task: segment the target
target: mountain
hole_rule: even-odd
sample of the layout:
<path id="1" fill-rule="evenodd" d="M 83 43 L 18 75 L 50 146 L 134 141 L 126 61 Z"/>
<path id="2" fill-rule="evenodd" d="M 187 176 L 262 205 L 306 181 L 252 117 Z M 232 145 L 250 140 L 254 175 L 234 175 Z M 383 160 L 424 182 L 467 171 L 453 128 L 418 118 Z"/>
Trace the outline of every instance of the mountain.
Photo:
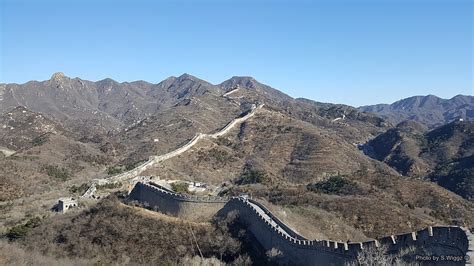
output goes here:
<path id="1" fill-rule="evenodd" d="M 455 121 L 430 131 L 421 125 L 411 121 L 407 121 L 401 123 L 394 128 L 378 136 L 374 139 L 368 142 L 372 156 L 377 159 L 384 162 L 402 174 L 409 176 L 429 179 L 450 190 L 470 200 L 473 200 L 474 190 L 474 122 L 466 121 Z"/>
<path id="2" fill-rule="evenodd" d="M 12 109 L 4 114 L 0 114 L 0 148 L 11 152 L 8 157 L 0 158 L 0 201 L 12 200 L 22 197 L 33 196 L 48 191 L 60 190 L 66 188 L 68 182 L 73 181 L 85 182 L 90 174 L 99 171 L 112 160 L 101 152 L 97 144 L 79 142 L 75 134 L 67 130 L 57 122 L 47 118 L 42 114 L 30 110 L 21 106 Z"/>
<path id="3" fill-rule="evenodd" d="M 116 132 L 131 124 L 156 113 L 161 109 L 177 104 L 194 96 L 199 97 L 208 93 L 217 96 L 222 94 L 219 88 L 185 73 L 177 78 L 172 77 L 158 84 L 152 84 L 142 81 L 128 83 L 128 82 L 119 83 L 109 78 L 97 82 L 93 82 L 76 78 L 72 79 L 61 73 L 54 73 L 50 80 L 40 82 L 33 81 L 22 84 L 0 84 L 1 99 L 0 114 L 18 106 L 24 106 L 33 111 L 42 113 L 62 123 L 67 127 L 86 136 L 92 134 L 105 134 L 110 131 Z"/>
<path id="4" fill-rule="evenodd" d="M 201 141 L 192 149 L 145 171 L 144 175 L 158 175 L 166 179 L 195 180 L 213 185 L 227 183 L 229 195 L 249 194 L 275 205 L 276 212 L 286 214 L 283 219 L 289 224 L 313 237 L 320 237 L 322 233 L 327 237 L 361 239 L 378 235 L 387 230 L 402 231 L 443 219 L 434 212 L 439 202 L 453 201 L 457 209 L 447 216 L 463 213 L 471 207 L 459 197 L 430 182 L 402 177 L 386 165 L 371 159 L 359 151 L 357 147 L 336 132 L 264 108 L 261 112 L 224 137 L 214 140 Z M 354 191 L 339 193 L 334 190 L 323 192 L 314 192 L 307 189 L 308 185 L 325 183 L 334 178 L 350 180 Z M 323 224 L 336 224 L 340 230 L 323 230 Z M 249 175 L 261 180 L 244 183 Z M 421 217 L 418 208 L 426 208 L 433 211 L 427 211 Z M 377 209 L 372 212 L 362 211 L 369 205 Z M 432 195 L 427 197 L 413 191 L 423 191 Z M 393 213 L 404 214 L 393 221 Z M 318 224 L 311 223 L 318 218 Z M 383 223 L 385 219 L 391 223 Z"/>
<path id="5" fill-rule="evenodd" d="M 0 233 L 21 229 L 17 248 L 36 248 L 27 243 L 46 241 L 36 252 L 64 257 L 73 254 L 92 260 L 119 264 L 149 247 L 148 232 L 160 232 L 152 236 L 157 243 L 167 243 L 176 236 L 184 241 L 194 232 L 182 231 L 189 226 L 181 220 L 145 210 L 139 206 L 130 206 L 121 200 L 132 184 L 133 179 L 103 185 L 98 182 L 132 169 L 151 158 L 153 162 L 139 175 L 156 177 L 162 180 L 197 181 L 216 188 L 213 193 L 225 196 L 250 195 L 262 202 L 285 223 L 309 238 L 360 241 L 387 235 L 414 231 L 430 225 L 461 225 L 472 228 L 474 204 L 468 200 L 469 190 L 456 190 L 452 188 L 468 182 L 472 163 L 472 130 L 469 122 L 458 122 L 433 130 L 410 119 L 396 126 L 382 117 L 345 105 L 318 102 L 306 99 L 295 99 L 250 77 L 234 77 L 219 84 L 213 84 L 188 74 L 168 78 L 156 84 L 143 81 L 117 82 L 109 78 L 94 82 L 55 73 L 49 80 L 28 82 L 24 84 L 0 84 L 0 204 Z M 195 226 L 199 245 L 213 244 L 209 237 L 215 235 L 225 242 L 232 239 L 219 224 L 189 222 Z M 146 264 L 158 254 L 166 254 L 167 259 L 177 261 L 176 254 L 195 256 L 194 249 L 164 249 L 174 246 L 175 242 L 150 249 L 142 264 Z M 80 208 L 60 217 L 50 214 L 50 208 L 62 197 L 78 197 Z M 99 200 L 79 198 L 95 182 Z M 135 238 L 133 252 L 124 246 L 136 226 L 141 237 Z M 43 224 L 32 231 L 25 227 L 31 217 L 41 217 Z M 164 225 L 174 233 L 169 236 L 154 229 Z M 372 150 L 371 158 L 359 150 L 360 145 Z M 107 250 L 89 250 L 91 241 Z M 105 247 L 96 237 L 103 234 L 107 236 Z M 109 245 L 118 248 L 118 257 L 107 249 Z M 122 225 L 134 221 L 140 224 L 127 228 Z M 117 200 L 106 196 L 112 193 L 119 195 Z M 240 249 L 233 247 L 231 253 L 238 254 Z M 465 173 L 464 182 L 456 178 Z"/>
<path id="6" fill-rule="evenodd" d="M 322 127 L 342 135 L 351 142 L 359 143 L 371 138 L 386 130 L 391 125 L 376 115 L 364 113 L 351 106 L 326 103 L 320 103 L 307 99 L 295 99 L 267 85 L 261 83 L 250 77 L 238 77 L 236 76 L 218 85 L 218 86 L 231 95 L 232 101 L 237 102 L 241 105 L 250 102 L 264 102 L 268 108 L 306 122 L 318 127 Z"/>
<path id="7" fill-rule="evenodd" d="M 14 151 L 28 148 L 38 144 L 42 141 L 41 138 L 45 138 L 49 134 L 60 134 L 71 135 L 71 133 L 66 131 L 62 126 L 39 113 L 33 112 L 22 106 L 18 106 L 6 113 L 0 115 L 0 147 L 4 147 Z"/>
<path id="8" fill-rule="evenodd" d="M 397 124 L 405 120 L 413 120 L 423 124 L 431 128 L 437 127 L 459 119 L 474 121 L 474 96 L 464 95 L 458 95 L 450 99 L 442 99 L 433 95 L 429 95 L 427 96 L 416 96 L 404 99 L 391 104 L 382 104 L 358 107 L 358 109 L 364 112 L 368 112 L 377 114 L 391 122 Z"/>

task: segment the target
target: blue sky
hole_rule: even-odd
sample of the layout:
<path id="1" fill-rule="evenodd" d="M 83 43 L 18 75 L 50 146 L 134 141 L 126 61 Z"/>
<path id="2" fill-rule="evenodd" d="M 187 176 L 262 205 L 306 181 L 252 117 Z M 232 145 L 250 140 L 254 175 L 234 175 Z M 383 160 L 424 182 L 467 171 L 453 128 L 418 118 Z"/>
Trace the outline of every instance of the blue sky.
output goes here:
<path id="1" fill-rule="evenodd" d="M 145 80 L 156 83 L 170 76 L 178 76 L 185 72 L 214 83 L 219 83 L 235 75 L 251 76 L 294 97 L 304 97 L 319 101 L 360 105 L 392 102 L 409 96 L 432 94 L 447 98 L 460 94 L 473 95 L 473 5 L 471 0 L 388 0 L 359 1 L 355 0 L 283 1 L 91 1 L 47 1 L 1 0 L 0 83 L 23 83 L 29 80 L 47 80 L 53 72 L 61 71 L 69 76 L 92 80 L 98 80 L 109 77 L 119 81 Z"/>

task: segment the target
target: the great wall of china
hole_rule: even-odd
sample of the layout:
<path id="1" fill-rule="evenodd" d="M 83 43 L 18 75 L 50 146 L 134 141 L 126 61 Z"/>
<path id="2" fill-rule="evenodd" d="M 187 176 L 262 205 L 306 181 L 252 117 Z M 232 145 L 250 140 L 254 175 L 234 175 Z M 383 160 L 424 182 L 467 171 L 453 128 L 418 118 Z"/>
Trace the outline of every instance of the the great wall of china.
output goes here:
<path id="1" fill-rule="evenodd" d="M 129 171 L 107 178 L 97 179 L 93 180 L 89 188 L 82 196 L 84 198 L 92 198 L 97 189 L 96 186 L 98 185 L 102 185 L 121 182 L 137 177 L 141 173 L 148 169 L 157 163 L 164 161 L 179 155 L 185 152 L 195 145 L 200 140 L 206 138 L 212 138 L 214 139 L 222 136 L 229 132 L 235 126 L 244 122 L 255 115 L 256 112 L 262 108 L 263 108 L 264 104 L 258 105 L 253 105 L 250 111 L 249 111 L 244 115 L 240 117 L 236 118 L 230 122 L 220 130 L 214 133 L 210 134 L 199 133 L 195 135 L 195 137 L 188 142 L 182 146 L 168 153 L 162 155 L 156 156 L 150 156 L 149 160 L 139 165 L 133 169 Z"/>
<path id="2" fill-rule="evenodd" d="M 362 243 L 348 243 L 326 240 L 309 240 L 299 234 L 272 214 L 266 207 L 254 200 L 243 197 L 201 197 L 178 194 L 152 183 L 149 184 L 138 182 L 130 193 L 130 198 L 141 202 L 157 210 L 180 218 L 192 220 L 207 220 L 216 215 L 223 217 L 232 212 L 237 212 L 239 219 L 255 237 L 264 250 L 270 250 L 274 248 L 282 252 L 277 261 L 278 264 L 289 265 L 343 265 L 354 260 L 359 252 L 364 249 L 375 248 L 385 245 L 389 246 L 389 251 L 394 253 L 402 249 L 412 246 L 424 248 L 432 254 L 465 256 L 470 257 L 466 264 L 473 264 L 474 236 L 469 230 L 458 227 L 431 227 L 415 232 L 393 236 L 385 237 L 381 239 Z M 91 198 L 96 190 L 96 186 L 106 184 L 126 181 L 138 176 L 153 165 L 184 153 L 204 138 L 217 138 L 224 135 L 237 125 L 254 116 L 256 112 L 265 105 L 254 105 L 248 113 L 229 122 L 224 128 L 213 134 L 198 133 L 193 139 L 175 150 L 160 156 L 151 156 L 149 160 L 129 171 L 107 178 L 93 180 L 89 189 L 81 197 Z M 464 265 L 466 261 L 446 261 L 440 265 Z M 238 88 L 227 93 L 225 97 L 238 90 Z"/>
<path id="3" fill-rule="evenodd" d="M 178 194 L 152 183 L 137 183 L 129 195 L 130 199 L 138 201 L 158 211 L 174 216 L 195 221 L 209 219 L 215 215 L 223 217 L 232 212 L 237 212 L 239 221 L 246 225 L 247 230 L 251 232 L 264 250 L 276 249 L 281 251 L 281 256 L 277 258 L 277 263 L 283 265 L 344 265 L 355 260 L 358 253 L 365 249 L 376 249 L 386 245 L 389 253 L 395 253 L 410 247 L 420 248 L 432 255 L 452 255 L 462 259 L 458 261 L 443 261 L 435 265 L 465 265 L 466 255 L 472 255 L 474 236 L 466 229 L 458 227 L 429 227 L 423 230 L 399 235 L 394 235 L 371 241 L 359 243 L 351 243 L 326 240 L 309 240 L 299 234 L 281 221 L 261 204 L 254 200 L 243 197 L 201 197 Z M 431 265 L 432 261 L 426 261 L 425 264 Z M 466 263 L 472 263 L 472 259 Z"/>

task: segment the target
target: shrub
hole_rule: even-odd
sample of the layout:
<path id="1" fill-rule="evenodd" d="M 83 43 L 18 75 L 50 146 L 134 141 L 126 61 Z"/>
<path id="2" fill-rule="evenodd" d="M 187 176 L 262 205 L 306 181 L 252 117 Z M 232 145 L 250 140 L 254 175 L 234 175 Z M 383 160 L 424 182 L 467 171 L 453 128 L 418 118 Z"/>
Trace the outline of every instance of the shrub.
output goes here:
<path id="1" fill-rule="evenodd" d="M 206 151 L 200 150 L 198 152 L 198 160 L 201 161 L 211 162 L 215 168 L 216 167 L 226 165 L 227 163 L 235 161 L 235 157 L 225 150 L 216 148 L 212 148 L 212 149 Z"/>
<path id="2" fill-rule="evenodd" d="M 265 183 L 268 179 L 267 175 L 264 171 L 256 170 L 246 170 L 242 175 L 238 183 L 241 184 L 246 184 Z"/>
<path id="3" fill-rule="evenodd" d="M 109 183 L 102 185 L 98 185 L 95 187 L 99 190 L 104 189 L 113 189 L 121 187 L 123 185 L 119 182 L 115 182 L 113 183 Z"/>
<path id="4" fill-rule="evenodd" d="M 188 193 L 188 184 L 186 183 L 180 182 L 176 182 L 171 184 L 171 188 L 177 193 Z"/>
<path id="5" fill-rule="evenodd" d="M 112 166 L 107 168 L 107 174 L 110 175 L 114 175 L 122 173 L 123 171 L 122 167 L 116 166 Z"/>
<path id="6" fill-rule="evenodd" d="M 91 265 L 99 261 L 106 265 L 176 265 L 184 256 L 192 257 L 199 254 L 199 249 L 205 258 L 218 258 L 224 262 L 231 263 L 245 254 L 238 238 L 234 237 L 223 228 L 218 228 L 210 223 L 197 223 L 160 218 L 153 215 L 146 215 L 138 209 L 122 205 L 116 197 L 113 195 L 100 201 L 89 209 L 70 215 L 58 215 L 50 218 L 39 227 L 32 230 L 21 243 L 29 250 L 38 250 L 43 253 L 62 258 L 79 258 L 90 259 L 91 263 L 79 265 Z M 245 265 L 236 261 L 237 265 Z"/>
<path id="7" fill-rule="evenodd" d="M 135 168 L 145 160 L 140 160 L 142 161 L 139 161 L 128 163 L 124 165 L 117 165 L 111 166 L 107 168 L 107 174 L 110 175 L 116 175 L 121 173 L 125 171 L 129 171 L 134 169 Z"/>
<path id="8" fill-rule="evenodd" d="M 326 180 L 312 184 L 308 184 L 307 188 L 312 191 L 316 191 L 328 194 L 355 194 L 360 193 L 360 189 L 358 188 L 357 184 L 338 175 L 339 176 L 333 176 Z"/>
<path id="9" fill-rule="evenodd" d="M 32 140 L 31 142 L 33 146 L 40 146 L 44 144 L 48 140 L 48 136 L 46 135 L 42 135 L 40 136 L 39 136 L 33 139 Z"/>
<path id="10" fill-rule="evenodd" d="M 73 185 L 69 188 L 69 191 L 72 193 L 83 194 L 89 187 L 90 186 L 86 183 L 84 183 L 79 186 Z"/>
<path id="11" fill-rule="evenodd" d="M 214 148 L 209 151 L 209 155 L 213 157 L 217 162 L 222 164 L 232 160 L 233 159 L 231 155 L 226 151 L 225 150 L 221 150 Z"/>
<path id="12" fill-rule="evenodd" d="M 231 146 L 232 144 L 232 140 L 231 142 L 228 138 L 222 137 L 218 137 L 216 141 L 219 145 L 226 146 Z"/>
<path id="13" fill-rule="evenodd" d="M 52 165 L 46 165 L 42 167 L 45 172 L 46 170 L 46 174 L 51 177 L 53 177 L 62 181 L 65 181 L 70 178 L 70 172 L 65 168 Z"/>
<path id="14" fill-rule="evenodd" d="M 416 250 L 416 248 L 412 246 L 409 246 L 400 250 L 396 253 L 388 253 L 389 248 L 385 245 L 377 248 L 372 246 L 364 249 L 360 251 L 357 255 L 356 260 L 351 263 L 347 263 L 344 265 L 409 265 L 419 265 L 418 263 L 413 261 L 414 257 L 414 254 L 420 254 L 420 250 Z"/>
<path id="15" fill-rule="evenodd" d="M 140 161 L 129 163 L 125 165 L 125 170 L 128 171 L 132 170 L 142 163 L 143 162 L 145 161 L 143 160 L 141 161 Z"/>
<path id="16" fill-rule="evenodd" d="M 9 240 L 15 240 L 20 239 L 26 236 L 32 228 L 37 227 L 41 222 L 41 218 L 37 217 L 34 217 L 26 222 L 25 224 L 17 225 L 10 228 L 7 233 L 7 236 Z"/>

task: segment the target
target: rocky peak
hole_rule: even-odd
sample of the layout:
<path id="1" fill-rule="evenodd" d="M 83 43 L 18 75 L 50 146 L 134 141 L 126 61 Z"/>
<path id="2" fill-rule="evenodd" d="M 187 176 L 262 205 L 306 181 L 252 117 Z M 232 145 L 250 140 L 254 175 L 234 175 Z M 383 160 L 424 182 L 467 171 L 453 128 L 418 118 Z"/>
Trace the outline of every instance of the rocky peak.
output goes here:
<path id="1" fill-rule="evenodd" d="M 55 84 L 56 87 L 62 89 L 64 88 L 64 81 L 69 78 L 61 72 L 55 72 L 51 77 L 50 81 Z"/>
<path id="2" fill-rule="evenodd" d="M 195 91 L 197 92 L 198 90 L 202 92 L 202 90 L 214 90 L 215 86 L 209 83 L 208 82 L 186 73 L 185 73 L 180 76 L 174 80 L 171 86 L 175 91 L 176 89 L 180 91 L 184 90 L 191 91 Z"/>
<path id="3" fill-rule="evenodd" d="M 231 89 L 237 87 L 242 87 L 249 88 L 253 89 L 261 85 L 260 83 L 253 78 L 248 76 L 234 76 L 234 77 L 221 83 L 219 86 L 226 89 Z"/>
<path id="4" fill-rule="evenodd" d="M 192 80 L 197 79 L 197 78 L 187 73 L 183 73 L 182 75 L 178 77 L 179 78 L 177 79 L 182 81 L 183 80 L 190 79 Z"/>
<path id="5" fill-rule="evenodd" d="M 56 81 L 67 77 L 66 76 L 63 72 L 58 72 L 54 73 L 51 77 L 51 80 L 56 80 Z"/>

